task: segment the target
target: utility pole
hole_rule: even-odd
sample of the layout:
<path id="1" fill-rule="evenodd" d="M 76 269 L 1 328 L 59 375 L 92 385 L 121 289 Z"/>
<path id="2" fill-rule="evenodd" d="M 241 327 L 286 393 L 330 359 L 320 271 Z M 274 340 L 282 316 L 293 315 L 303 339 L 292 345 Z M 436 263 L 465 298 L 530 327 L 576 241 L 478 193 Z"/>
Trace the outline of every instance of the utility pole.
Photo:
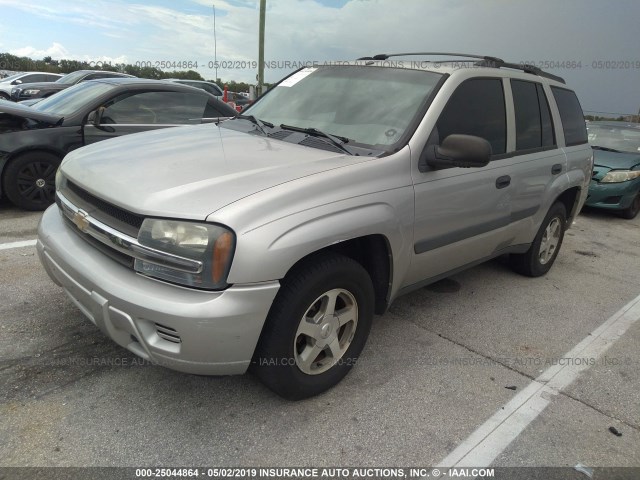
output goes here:
<path id="1" fill-rule="evenodd" d="M 264 77 L 264 40 L 265 22 L 266 4 L 266 0 L 260 0 L 259 34 L 259 49 L 258 72 L 258 90 L 257 95 L 259 96 L 263 93 Z"/>
<path id="2" fill-rule="evenodd" d="M 215 4 L 212 4 L 213 10 L 213 19 L 214 41 L 214 60 L 215 76 L 215 80 L 216 84 L 218 80 L 217 70 L 218 72 L 217 52 L 217 48 L 216 27 L 216 15 Z"/>

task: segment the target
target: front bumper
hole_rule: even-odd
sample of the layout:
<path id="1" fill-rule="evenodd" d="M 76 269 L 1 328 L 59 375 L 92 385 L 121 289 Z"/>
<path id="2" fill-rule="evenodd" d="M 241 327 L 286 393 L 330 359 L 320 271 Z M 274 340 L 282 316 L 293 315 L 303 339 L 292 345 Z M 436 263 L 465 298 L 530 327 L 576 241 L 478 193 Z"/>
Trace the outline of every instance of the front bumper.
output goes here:
<path id="1" fill-rule="evenodd" d="M 140 357 L 169 368 L 189 373 L 209 375 L 243 374 L 249 365 L 269 309 L 279 288 L 278 281 L 248 285 L 233 286 L 221 292 L 199 291 L 169 284 L 140 275 L 104 255 L 74 232 L 62 218 L 56 205 L 52 205 L 43 215 L 38 230 L 37 250 L 41 261 L 52 280 L 62 287 L 79 309 L 112 340 Z"/>
<path id="2" fill-rule="evenodd" d="M 635 179 L 630 181 L 618 183 L 599 183 L 593 180 L 590 182 L 588 196 L 585 205 L 591 207 L 615 210 L 622 210 L 628 208 L 640 191 L 640 179 Z"/>

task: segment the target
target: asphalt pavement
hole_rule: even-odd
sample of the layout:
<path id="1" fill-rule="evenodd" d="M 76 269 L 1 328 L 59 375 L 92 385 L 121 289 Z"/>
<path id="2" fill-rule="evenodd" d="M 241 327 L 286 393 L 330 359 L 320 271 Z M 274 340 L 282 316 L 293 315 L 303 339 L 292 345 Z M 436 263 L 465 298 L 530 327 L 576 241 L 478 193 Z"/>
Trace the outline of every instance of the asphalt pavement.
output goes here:
<path id="1" fill-rule="evenodd" d="M 35 239 L 39 213 L 25 212 L 0 203 L 0 466 L 304 466 L 431 466 L 439 464 L 527 388 L 640 293 L 640 218 L 630 221 L 596 211 L 583 212 L 568 232 L 556 263 L 547 276 L 533 280 L 513 273 L 503 259 L 494 260 L 398 299 L 385 315 L 376 317 L 367 346 L 357 366 L 342 383 L 325 394 L 300 402 L 288 402 L 274 395 L 250 375 L 231 377 L 202 377 L 175 372 L 143 362 L 102 335 L 46 276 L 32 245 L 5 249 L 1 246 Z M 628 327 L 565 388 L 548 398 L 548 405 L 514 433 L 514 439 L 488 457 L 491 466 L 640 466 L 640 322 L 628 321 Z"/>

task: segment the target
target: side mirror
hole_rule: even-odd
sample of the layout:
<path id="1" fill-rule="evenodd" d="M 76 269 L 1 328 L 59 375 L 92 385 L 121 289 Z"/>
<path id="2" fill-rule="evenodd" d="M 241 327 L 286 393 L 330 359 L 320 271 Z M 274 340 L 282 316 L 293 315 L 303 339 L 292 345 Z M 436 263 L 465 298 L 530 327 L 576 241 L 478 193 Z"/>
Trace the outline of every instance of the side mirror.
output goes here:
<path id="1" fill-rule="evenodd" d="M 23 83 L 22 81 L 18 79 L 19 80 L 15 80 L 10 84 L 15 85 L 19 85 Z"/>
<path id="2" fill-rule="evenodd" d="M 428 171 L 429 167 L 436 168 L 458 167 L 465 168 L 477 168 L 486 166 L 489 162 L 492 154 L 492 148 L 488 141 L 482 138 L 475 136 L 459 134 L 452 134 L 445 138 L 441 145 L 430 145 L 425 148 L 421 155 L 419 162 L 419 170 L 422 172 Z"/>
<path id="3" fill-rule="evenodd" d="M 87 118 L 87 124 L 90 124 L 96 127 L 100 127 L 102 116 L 105 109 L 105 107 L 99 107 L 99 108 L 89 113 L 88 117 Z"/>

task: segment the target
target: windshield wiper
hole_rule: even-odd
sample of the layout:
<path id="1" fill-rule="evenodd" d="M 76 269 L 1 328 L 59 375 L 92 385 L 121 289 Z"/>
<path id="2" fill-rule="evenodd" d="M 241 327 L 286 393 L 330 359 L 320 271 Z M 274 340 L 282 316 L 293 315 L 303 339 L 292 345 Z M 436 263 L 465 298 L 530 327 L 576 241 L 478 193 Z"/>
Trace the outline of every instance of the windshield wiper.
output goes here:
<path id="1" fill-rule="evenodd" d="M 263 121 L 258 119 L 252 115 L 243 115 L 241 114 L 236 116 L 236 118 L 248 120 L 254 124 L 257 128 L 263 135 L 268 136 L 267 132 L 264 129 L 264 125 L 272 129 L 275 125 L 269 122 Z"/>
<path id="2" fill-rule="evenodd" d="M 622 153 L 622 151 L 606 147 L 599 146 L 595 145 L 592 145 L 592 149 L 597 150 L 612 152 L 618 153 Z"/>
<path id="3" fill-rule="evenodd" d="M 332 144 L 340 149 L 347 154 L 351 155 L 353 154 L 342 145 L 349 142 L 348 138 L 335 135 L 324 132 L 316 128 L 312 127 L 300 127 L 281 124 L 280 128 L 287 130 L 295 131 L 305 133 L 319 137 L 327 138 Z"/>

